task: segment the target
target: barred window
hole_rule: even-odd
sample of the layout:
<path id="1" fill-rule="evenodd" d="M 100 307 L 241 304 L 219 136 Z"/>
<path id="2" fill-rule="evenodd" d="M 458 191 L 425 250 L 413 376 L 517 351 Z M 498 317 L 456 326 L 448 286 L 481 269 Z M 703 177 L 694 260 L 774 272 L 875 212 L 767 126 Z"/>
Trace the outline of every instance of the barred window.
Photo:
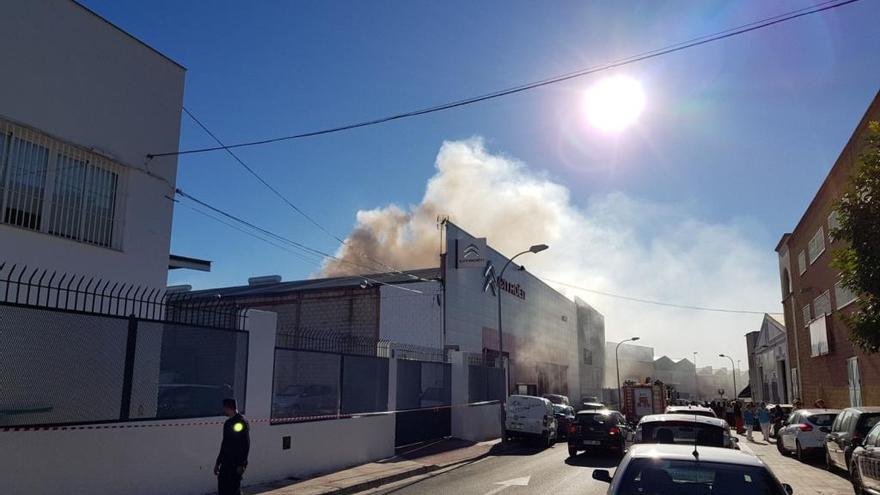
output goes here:
<path id="1" fill-rule="evenodd" d="M 799 253 L 798 258 L 798 262 L 799 274 L 802 275 L 805 273 L 806 269 L 806 257 L 805 253 L 802 249 Z"/>
<path id="2" fill-rule="evenodd" d="M 831 307 L 830 292 L 831 291 L 827 290 L 821 294 L 814 299 L 813 304 L 814 313 L 816 318 L 826 315 L 831 313 L 832 308 Z"/>
<path id="3" fill-rule="evenodd" d="M 102 156 L 59 141 L 37 132 L 0 120 L 0 222 L 31 230 L 105 247 L 120 248 L 120 221 L 118 208 L 121 166 Z"/>
<path id="4" fill-rule="evenodd" d="M 817 258 L 825 251 L 825 246 L 824 231 L 822 227 L 820 227 L 808 243 L 809 260 L 810 264 L 814 263 Z"/>
<path id="5" fill-rule="evenodd" d="M 833 241 L 834 240 L 833 233 L 834 230 L 840 227 L 839 216 L 837 210 L 832 210 L 827 219 L 828 226 L 829 232 L 829 239 Z"/>
<path id="6" fill-rule="evenodd" d="M 849 304 L 854 301 L 858 297 L 855 293 L 843 285 L 839 280 L 834 286 L 835 290 L 835 295 L 836 309 L 839 309 Z"/>

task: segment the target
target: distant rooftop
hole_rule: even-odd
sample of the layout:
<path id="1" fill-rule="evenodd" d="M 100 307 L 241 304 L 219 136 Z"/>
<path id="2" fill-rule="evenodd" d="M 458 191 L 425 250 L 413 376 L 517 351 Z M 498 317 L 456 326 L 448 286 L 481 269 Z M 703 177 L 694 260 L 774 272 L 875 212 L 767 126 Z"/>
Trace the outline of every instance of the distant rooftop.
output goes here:
<path id="1" fill-rule="evenodd" d="M 440 280 L 441 276 L 440 268 L 429 268 L 395 272 L 302 280 L 261 283 L 193 291 L 193 295 L 217 296 L 226 297 L 271 296 L 283 295 L 290 292 L 353 288 L 367 286 L 379 286 L 387 284 L 400 285 L 417 282 Z M 270 281 L 272 277 L 258 277 Z"/>

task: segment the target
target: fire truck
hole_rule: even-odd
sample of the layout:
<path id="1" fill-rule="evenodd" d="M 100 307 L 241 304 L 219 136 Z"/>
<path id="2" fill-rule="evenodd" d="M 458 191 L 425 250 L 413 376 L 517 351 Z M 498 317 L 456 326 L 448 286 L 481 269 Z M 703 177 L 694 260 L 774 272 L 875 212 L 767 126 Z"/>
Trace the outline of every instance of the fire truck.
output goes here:
<path id="1" fill-rule="evenodd" d="M 651 382 L 649 378 L 643 383 L 626 382 L 621 388 L 622 398 L 622 410 L 628 421 L 638 422 L 644 415 L 664 413 L 667 405 L 665 385 L 659 380 Z"/>

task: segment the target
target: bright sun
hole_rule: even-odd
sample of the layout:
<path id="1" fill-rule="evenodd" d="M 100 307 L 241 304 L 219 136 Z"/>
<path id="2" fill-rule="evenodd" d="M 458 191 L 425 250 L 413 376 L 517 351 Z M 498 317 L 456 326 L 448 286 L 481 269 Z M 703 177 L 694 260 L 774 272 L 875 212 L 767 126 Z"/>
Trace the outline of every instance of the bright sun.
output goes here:
<path id="1" fill-rule="evenodd" d="M 643 111 L 645 104 L 645 95 L 639 82 L 634 79 L 624 76 L 614 76 L 599 81 L 587 90 L 585 97 L 585 107 L 588 120 L 594 127 L 607 132 L 616 132 L 625 129 L 635 122 Z"/>

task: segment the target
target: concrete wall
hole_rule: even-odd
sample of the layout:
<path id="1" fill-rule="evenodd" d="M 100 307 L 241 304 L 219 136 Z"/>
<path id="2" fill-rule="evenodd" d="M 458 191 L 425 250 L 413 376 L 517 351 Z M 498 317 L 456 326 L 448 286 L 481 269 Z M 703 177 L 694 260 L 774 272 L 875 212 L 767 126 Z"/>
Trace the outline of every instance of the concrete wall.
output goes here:
<path id="1" fill-rule="evenodd" d="M 67 0 L 30 0 L 24 2 L 4 1 L 0 18 L 0 46 L 4 46 L 3 75 L 0 79 L 0 117 L 38 130 L 60 140 L 85 148 L 99 150 L 127 168 L 120 180 L 124 194 L 118 214 L 124 215 L 121 250 L 103 248 L 19 228 L 0 225 L 3 260 L 156 287 L 165 287 L 173 203 L 163 196 L 173 195 L 173 186 L 137 171 L 145 167 L 145 156 L 149 153 L 177 150 L 184 82 L 184 69 L 74 2 Z M 177 161 L 173 156 L 149 162 L 149 170 L 174 185 Z"/>
<path id="2" fill-rule="evenodd" d="M 605 364 L 606 360 L 605 343 L 605 329 L 604 316 L 581 299 L 575 298 L 577 317 L 577 331 L 578 345 L 574 350 L 578 355 L 574 358 L 580 361 L 580 395 L 571 398 L 576 399 L 587 396 L 601 398 L 605 379 Z"/>
<path id="3" fill-rule="evenodd" d="M 510 264 L 503 278 L 512 284 L 519 284 L 524 292 L 524 299 L 503 290 L 497 291 L 502 300 L 504 352 L 510 352 L 512 363 L 511 384 L 524 383 L 536 384 L 543 376 L 550 376 L 561 367 L 565 367 L 562 380 L 569 383 L 550 383 L 546 392 L 580 393 L 578 362 L 573 350 L 577 349 L 576 312 L 573 302 L 515 264 Z M 455 268 L 456 242 L 470 242 L 475 237 L 450 223 L 446 223 L 446 235 L 448 261 L 445 265 L 447 345 L 460 345 L 462 351 L 479 353 L 485 348 L 498 349 L 497 335 L 498 329 L 497 298 L 491 291 L 484 292 L 484 267 Z M 499 274 L 508 258 L 488 247 L 485 255 Z M 528 263 L 528 256 L 545 256 L 528 254 L 517 260 Z"/>
<path id="4" fill-rule="evenodd" d="M 218 424 L 194 425 L 194 421 L 137 422 L 124 428 L 47 431 L 0 432 L 0 451 L 9 453 L 0 464 L 0 476 L 8 493 L 27 494 L 109 493 L 142 494 L 200 494 L 212 492 L 217 485 L 212 470 L 222 435 L 220 422 L 226 418 L 209 418 Z M 245 485 L 291 477 L 303 477 L 388 457 L 394 454 L 394 419 L 391 414 L 340 420 L 289 425 L 270 425 L 267 421 L 271 407 L 272 355 L 275 344 L 275 314 L 252 310 L 248 316 L 249 348 L 246 413 L 251 422 L 251 455 Z M 292 449 L 282 450 L 282 438 L 291 436 Z"/>
<path id="5" fill-rule="evenodd" d="M 501 403 L 496 402 L 468 405 L 468 374 L 469 368 L 466 364 L 464 352 L 449 352 L 451 367 L 451 380 L 452 390 L 451 401 L 453 406 L 451 414 L 451 436 L 458 438 L 474 441 L 480 441 L 500 437 L 502 429 Z"/>

